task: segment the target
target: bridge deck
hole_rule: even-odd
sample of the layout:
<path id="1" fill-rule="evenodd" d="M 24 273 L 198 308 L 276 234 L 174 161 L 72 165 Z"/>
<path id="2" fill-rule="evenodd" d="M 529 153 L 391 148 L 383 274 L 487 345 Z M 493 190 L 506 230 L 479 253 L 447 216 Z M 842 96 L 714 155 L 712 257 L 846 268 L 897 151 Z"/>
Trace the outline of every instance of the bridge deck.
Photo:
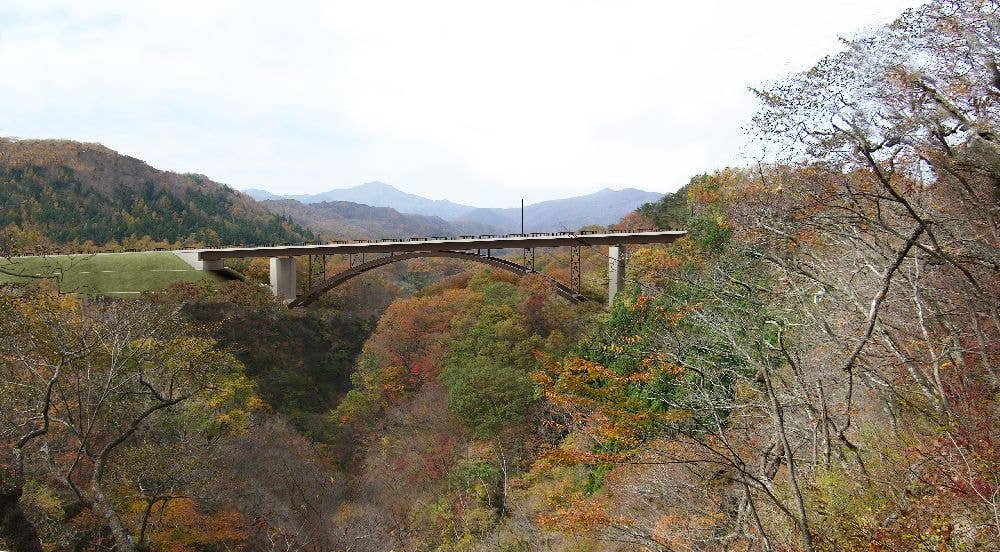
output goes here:
<path id="1" fill-rule="evenodd" d="M 653 231 L 648 232 L 584 233 L 536 234 L 496 236 L 489 235 L 473 236 L 464 236 L 457 238 L 416 238 L 408 240 L 387 240 L 363 242 L 339 242 L 326 244 L 250 247 L 238 247 L 197 250 L 198 259 L 204 261 L 218 260 L 228 258 L 251 258 L 370 253 L 394 253 L 428 251 L 460 251 L 494 249 L 642 244 L 669 243 L 686 234 L 686 231 Z"/>

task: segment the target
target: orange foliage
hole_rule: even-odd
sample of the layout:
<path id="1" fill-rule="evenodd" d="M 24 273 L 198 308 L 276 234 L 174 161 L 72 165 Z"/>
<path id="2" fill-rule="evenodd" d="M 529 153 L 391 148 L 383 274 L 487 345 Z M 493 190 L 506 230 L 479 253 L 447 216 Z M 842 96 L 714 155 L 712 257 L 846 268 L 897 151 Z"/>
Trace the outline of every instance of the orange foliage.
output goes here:
<path id="1" fill-rule="evenodd" d="M 688 412 L 674 409 L 654 410 L 634 390 L 649 384 L 664 375 L 675 375 L 684 370 L 678 365 L 665 361 L 665 357 L 653 354 L 641 364 L 643 369 L 622 375 L 599 363 L 576 357 L 554 363 L 542 356 L 538 357 L 544 369 L 535 372 L 532 376 L 550 404 L 564 410 L 578 425 L 587 426 L 593 438 L 606 442 L 613 442 L 626 448 L 619 454 L 606 456 L 571 453 L 553 449 L 546 454 L 556 463 L 588 463 L 618 461 L 627 457 L 630 449 L 641 444 L 652 429 L 663 422 L 675 422 L 690 416 Z M 617 347 L 613 343 L 607 347 Z"/>
<path id="2" fill-rule="evenodd" d="M 678 268 L 683 264 L 685 257 L 677 252 L 676 248 L 654 245 L 635 248 L 629 255 L 629 270 L 631 275 L 642 283 L 648 285 L 655 285 L 663 274 Z"/>
<path id="3" fill-rule="evenodd" d="M 554 507 L 552 514 L 539 514 L 535 521 L 539 526 L 546 529 L 569 533 L 588 533 L 606 527 L 616 525 L 627 525 L 628 520 L 608 513 L 610 509 L 603 500 L 585 498 L 581 492 L 565 499 L 565 504 Z"/>
<path id="4" fill-rule="evenodd" d="M 398 300 L 389 307 L 380 319 L 375 332 L 366 345 L 366 350 L 377 355 L 383 366 L 399 366 L 409 375 L 408 386 L 415 386 L 435 376 L 436 365 L 446 350 L 440 340 L 448 329 L 452 318 L 467 307 L 478 295 L 468 289 L 447 289 L 442 294 Z"/>
<path id="5" fill-rule="evenodd" d="M 618 231 L 624 231 L 633 232 L 653 229 L 657 226 L 647 217 L 642 214 L 638 211 L 633 211 L 626 215 L 616 224 L 611 226 L 611 230 Z"/>
<path id="6" fill-rule="evenodd" d="M 231 511 L 224 511 L 212 513 L 203 513 L 199 511 L 194 500 L 183 498 L 171 500 L 164 505 L 156 505 L 151 515 L 151 519 L 156 521 L 155 530 L 151 532 L 149 540 L 152 549 L 173 552 L 196 552 L 211 547 L 221 547 L 227 550 L 245 550 L 243 543 L 247 537 L 248 522 L 241 514 Z"/>

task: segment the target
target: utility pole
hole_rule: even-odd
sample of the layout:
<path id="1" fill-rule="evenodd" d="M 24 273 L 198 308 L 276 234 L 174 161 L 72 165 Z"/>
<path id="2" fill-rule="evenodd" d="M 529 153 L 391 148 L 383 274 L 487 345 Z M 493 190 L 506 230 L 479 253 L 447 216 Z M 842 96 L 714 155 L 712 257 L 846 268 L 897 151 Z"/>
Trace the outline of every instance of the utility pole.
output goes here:
<path id="1" fill-rule="evenodd" d="M 521 201 L 521 234 L 524 235 L 524 199 L 522 196 Z"/>

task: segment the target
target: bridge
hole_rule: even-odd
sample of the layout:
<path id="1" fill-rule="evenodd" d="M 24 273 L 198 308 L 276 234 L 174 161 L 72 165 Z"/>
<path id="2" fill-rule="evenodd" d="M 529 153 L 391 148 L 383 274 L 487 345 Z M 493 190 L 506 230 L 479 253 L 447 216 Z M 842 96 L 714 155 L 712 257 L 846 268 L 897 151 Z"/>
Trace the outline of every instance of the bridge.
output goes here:
<path id="1" fill-rule="evenodd" d="M 627 260 L 626 246 L 672 242 L 684 235 L 686 231 L 641 231 L 598 233 L 578 232 L 465 236 L 455 238 L 439 237 L 346 242 L 342 241 L 320 244 L 217 248 L 177 252 L 197 261 L 192 263 L 204 270 L 222 270 L 225 258 L 270 258 L 270 282 L 273 293 L 293 307 L 306 306 L 326 292 L 358 275 L 392 263 L 420 257 L 444 257 L 478 262 L 522 276 L 535 272 L 535 248 L 570 248 L 570 283 L 553 281 L 558 294 L 573 302 L 582 302 L 581 288 L 580 247 L 608 246 L 609 304 L 624 286 L 625 268 Z M 309 256 L 308 282 L 302 295 L 297 293 L 295 257 Z M 325 274 L 326 256 L 345 255 L 350 259 L 349 268 L 332 275 Z M 501 251 L 522 250 L 522 263 L 498 256 Z M 322 273 L 314 278 L 312 268 L 316 260 L 321 261 Z"/>

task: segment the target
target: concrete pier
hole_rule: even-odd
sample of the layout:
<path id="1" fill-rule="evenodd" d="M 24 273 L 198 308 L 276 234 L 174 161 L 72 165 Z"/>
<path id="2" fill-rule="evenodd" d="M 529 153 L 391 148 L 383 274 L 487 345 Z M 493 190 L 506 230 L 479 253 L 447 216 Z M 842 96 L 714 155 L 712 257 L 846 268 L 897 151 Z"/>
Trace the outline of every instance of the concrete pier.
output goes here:
<path id="1" fill-rule="evenodd" d="M 613 303 L 617 294 L 625 288 L 625 276 L 627 252 L 625 245 L 613 245 L 609 246 L 608 257 L 608 302 L 609 306 Z"/>
<path id="2" fill-rule="evenodd" d="M 270 260 L 270 286 L 274 295 L 280 297 L 287 303 L 296 299 L 296 265 L 294 257 L 272 257 Z"/>
<path id="3" fill-rule="evenodd" d="M 207 260 L 201 261 L 202 265 L 202 270 L 211 271 L 220 271 L 224 269 L 223 260 L 219 259 L 217 260 Z"/>

